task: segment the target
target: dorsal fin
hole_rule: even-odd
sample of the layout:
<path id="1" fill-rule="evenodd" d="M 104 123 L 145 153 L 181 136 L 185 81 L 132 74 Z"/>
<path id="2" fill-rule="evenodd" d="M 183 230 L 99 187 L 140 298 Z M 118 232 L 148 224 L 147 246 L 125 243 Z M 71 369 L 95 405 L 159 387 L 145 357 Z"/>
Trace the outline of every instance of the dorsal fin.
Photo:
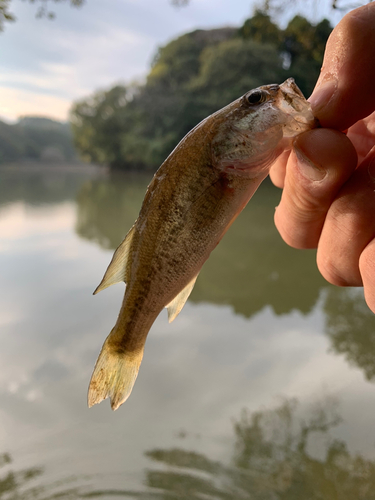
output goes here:
<path id="1" fill-rule="evenodd" d="M 170 324 L 173 321 L 181 311 L 187 300 L 195 284 L 198 275 L 193 278 L 183 290 L 176 295 L 176 296 L 166 307 L 168 311 L 168 320 Z"/>
<path id="2" fill-rule="evenodd" d="M 99 285 L 94 292 L 94 295 L 106 288 L 114 284 L 118 283 L 122 281 L 127 281 L 127 277 L 126 272 L 128 257 L 134 231 L 135 226 L 134 224 L 127 234 L 123 241 L 116 250 L 102 280 Z"/>

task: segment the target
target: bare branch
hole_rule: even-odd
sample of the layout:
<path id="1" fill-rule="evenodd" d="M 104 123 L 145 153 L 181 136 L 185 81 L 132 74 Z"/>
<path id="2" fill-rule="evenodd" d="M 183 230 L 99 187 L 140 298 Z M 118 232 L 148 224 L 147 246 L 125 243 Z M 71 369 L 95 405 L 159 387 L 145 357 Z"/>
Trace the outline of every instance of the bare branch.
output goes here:
<path id="1" fill-rule="evenodd" d="M 190 0 L 171 0 L 171 4 L 176 7 L 184 7 L 188 5 Z"/>

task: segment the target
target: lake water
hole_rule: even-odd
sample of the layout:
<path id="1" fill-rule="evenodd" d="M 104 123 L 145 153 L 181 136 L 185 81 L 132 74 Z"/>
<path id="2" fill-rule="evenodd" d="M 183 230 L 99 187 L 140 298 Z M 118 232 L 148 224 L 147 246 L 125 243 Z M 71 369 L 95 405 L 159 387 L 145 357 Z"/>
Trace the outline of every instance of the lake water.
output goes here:
<path id="1" fill-rule="evenodd" d="M 375 317 L 366 306 L 361 289 L 339 288 L 328 285 L 317 272 L 314 252 L 292 250 L 284 244 L 273 226 L 273 212 L 281 193 L 266 181 L 204 266 L 188 303 L 175 321 L 169 325 L 165 310 L 158 318 L 149 335 L 139 376 L 130 399 L 116 412 L 111 412 L 108 400 L 88 410 L 86 403 L 87 386 L 101 345 L 115 322 L 125 289 L 121 283 L 92 297 L 114 251 L 136 218 L 150 176 L 110 176 L 98 168 L 27 166 L 0 169 L 0 343 L 0 499 L 162 499 L 351 500 L 375 498 Z"/>

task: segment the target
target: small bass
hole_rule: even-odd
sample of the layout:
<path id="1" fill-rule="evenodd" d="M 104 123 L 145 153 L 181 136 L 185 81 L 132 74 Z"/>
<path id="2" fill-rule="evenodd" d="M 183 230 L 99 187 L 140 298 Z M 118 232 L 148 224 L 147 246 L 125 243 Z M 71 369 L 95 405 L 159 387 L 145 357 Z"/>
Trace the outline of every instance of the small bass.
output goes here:
<path id="1" fill-rule="evenodd" d="M 124 280 L 127 288 L 116 324 L 105 341 L 95 366 L 88 392 L 88 407 L 110 397 L 112 410 L 116 409 L 130 396 L 142 360 L 146 338 L 153 323 L 163 308 L 167 307 L 169 323 L 179 314 L 191 292 L 201 268 L 232 223 L 245 206 L 268 173 L 271 165 L 284 150 L 290 149 L 294 136 L 316 126 L 316 121 L 306 100 L 292 78 L 280 85 L 274 84 L 256 88 L 205 119 L 185 136 L 157 171 L 147 190 L 138 218 L 116 251 L 102 281 L 94 293 Z"/>

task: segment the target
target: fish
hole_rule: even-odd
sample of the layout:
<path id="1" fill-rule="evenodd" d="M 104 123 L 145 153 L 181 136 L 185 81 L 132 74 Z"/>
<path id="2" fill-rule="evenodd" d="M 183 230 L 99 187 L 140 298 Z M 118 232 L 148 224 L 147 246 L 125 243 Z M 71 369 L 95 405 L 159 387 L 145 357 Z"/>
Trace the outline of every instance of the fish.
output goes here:
<path id="1" fill-rule="evenodd" d="M 116 410 L 129 396 L 135 383 L 143 356 L 147 335 L 158 315 L 166 306 L 170 323 L 180 313 L 192 290 L 203 264 L 268 174 L 271 165 L 282 152 L 291 148 L 293 140 L 297 135 L 318 125 L 311 108 L 293 79 L 289 78 L 284 83 L 261 86 L 248 92 L 233 102 L 203 120 L 184 137 L 158 169 L 147 189 L 138 218 L 116 250 L 100 284 L 94 294 L 114 284 L 124 281 L 127 285 L 117 321 L 104 343 L 93 372 L 88 391 L 88 407 L 92 406 L 109 397 L 112 409 Z"/>

